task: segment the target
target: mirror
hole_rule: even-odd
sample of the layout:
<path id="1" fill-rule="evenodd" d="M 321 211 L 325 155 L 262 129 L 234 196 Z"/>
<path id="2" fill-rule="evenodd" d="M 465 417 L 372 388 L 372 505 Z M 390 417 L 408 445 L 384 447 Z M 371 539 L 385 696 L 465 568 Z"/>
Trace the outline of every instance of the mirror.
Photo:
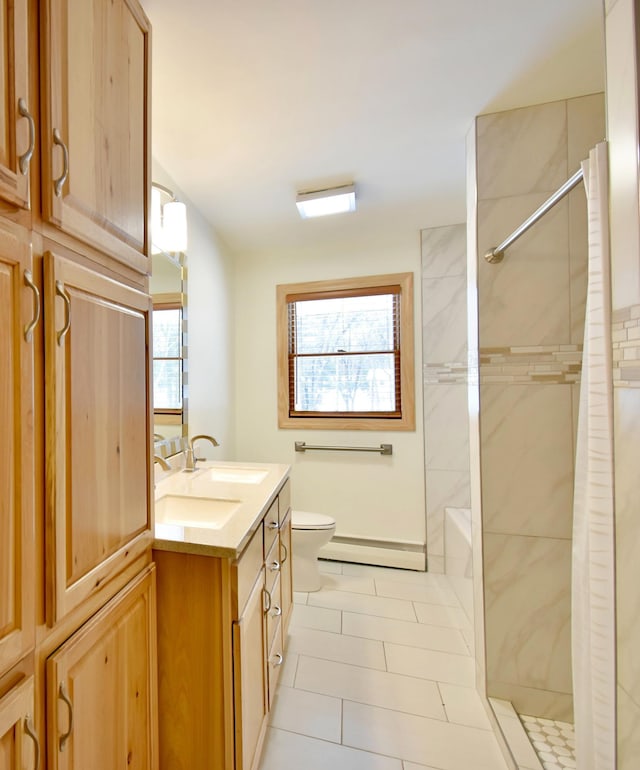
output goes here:
<path id="1" fill-rule="evenodd" d="M 154 307 L 152 323 L 153 337 L 153 390 L 154 424 L 154 453 L 164 458 L 183 450 L 183 440 L 188 434 L 187 361 L 187 280 L 186 257 L 184 253 L 169 254 L 161 252 L 152 256 L 152 270 L 149 285 Z"/>

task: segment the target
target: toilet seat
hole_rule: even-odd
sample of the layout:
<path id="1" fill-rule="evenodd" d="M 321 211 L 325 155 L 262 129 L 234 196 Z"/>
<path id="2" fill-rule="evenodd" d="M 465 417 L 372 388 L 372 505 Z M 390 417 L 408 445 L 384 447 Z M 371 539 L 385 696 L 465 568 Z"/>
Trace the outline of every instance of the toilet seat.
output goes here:
<path id="1" fill-rule="evenodd" d="M 322 514 L 302 511 L 292 510 L 292 529 L 301 530 L 327 530 L 335 527 L 336 521 L 329 516 Z"/>

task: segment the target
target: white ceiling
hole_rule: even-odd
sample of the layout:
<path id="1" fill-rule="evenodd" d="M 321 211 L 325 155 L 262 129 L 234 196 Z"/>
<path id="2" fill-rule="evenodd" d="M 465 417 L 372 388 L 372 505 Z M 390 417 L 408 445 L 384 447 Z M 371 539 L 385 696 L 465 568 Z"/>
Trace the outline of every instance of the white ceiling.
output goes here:
<path id="1" fill-rule="evenodd" d="M 141 0 L 153 26 L 153 145 L 154 157 L 205 216 L 231 250 L 238 253 L 302 244 L 308 236 L 321 237 L 324 228 L 343 229 L 346 236 L 355 229 L 406 226 L 419 228 L 465 221 L 465 139 L 475 115 L 604 90 L 602 0 Z M 358 188 L 359 208 L 355 214 L 340 215 L 327 225 L 300 221 L 294 204 L 296 192 L 354 180 Z"/>

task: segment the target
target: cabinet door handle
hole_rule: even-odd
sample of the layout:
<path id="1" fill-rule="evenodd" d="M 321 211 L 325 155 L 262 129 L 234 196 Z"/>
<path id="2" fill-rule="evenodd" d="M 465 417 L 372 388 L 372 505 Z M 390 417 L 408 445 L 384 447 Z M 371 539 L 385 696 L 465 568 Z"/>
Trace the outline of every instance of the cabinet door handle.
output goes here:
<path id="1" fill-rule="evenodd" d="M 265 588 L 263 588 L 263 603 L 264 611 L 265 613 L 270 611 L 272 604 L 272 598 L 270 592 Z M 264 602 L 265 597 L 267 599 L 267 603 L 265 607 Z"/>
<path id="2" fill-rule="evenodd" d="M 267 523 L 267 528 L 271 530 L 275 530 L 279 529 L 279 525 L 277 521 L 271 521 Z"/>
<path id="3" fill-rule="evenodd" d="M 56 295 L 61 297 L 65 305 L 65 309 L 66 313 L 64 326 L 61 330 L 57 332 L 57 341 L 59 346 L 61 345 L 64 338 L 69 330 L 71 321 L 71 304 L 69 294 L 65 291 L 64 284 L 58 280 L 55 283 L 55 289 Z"/>
<path id="4" fill-rule="evenodd" d="M 283 656 L 280 652 L 276 653 L 272 656 L 272 662 L 274 666 L 281 666 L 283 663 Z"/>
<path id="5" fill-rule="evenodd" d="M 73 728 L 73 706 L 63 682 L 61 682 L 59 686 L 58 697 L 67 705 L 68 709 L 69 722 L 67 731 L 59 737 L 59 751 L 64 751 L 67 741 L 71 735 Z"/>
<path id="6" fill-rule="evenodd" d="M 281 565 L 279 561 L 275 560 L 268 565 L 268 569 L 273 572 L 275 572 L 280 571 L 281 567 Z"/>
<path id="7" fill-rule="evenodd" d="M 284 556 L 281 556 L 281 565 L 285 563 L 288 557 L 288 551 L 287 547 L 285 543 L 281 542 L 280 546 L 281 548 L 281 553 L 283 549 L 284 551 Z"/>
<path id="8" fill-rule="evenodd" d="M 53 132 L 53 138 L 54 144 L 61 146 L 63 157 L 63 170 L 61 176 L 53 181 L 55 196 L 60 198 L 62 194 L 62 189 L 68 177 L 69 171 L 69 154 L 68 149 L 61 136 L 59 131 L 56 127 Z"/>
<path id="9" fill-rule="evenodd" d="M 18 101 L 18 110 L 20 115 L 27 119 L 29 128 L 29 145 L 24 154 L 19 157 L 19 167 L 20 171 L 23 175 L 27 175 L 29 166 L 35 147 L 35 123 L 33 117 L 28 110 L 26 102 L 24 98 L 20 97 Z"/>
<path id="10" fill-rule="evenodd" d="M 25 732 L 34 743 L 34 770 L 39 770 L 40 762 L 40 745 L 39 740 L 34 728 L 31 716 L 27 715 L 24 720 L 24 728 Z"/>
<path id="11" fill-rule="evenodd" d="M 270 613 L 272 617 L 278 617 L 282 615 L 282 609 L 279 605 L 274 605 Z"/>
<path id="12" fill-rule="evenodd" d="M 34 297 L 34 306 L 33 317 L 29 324 L 26 325 L 24 329 L 24 335 L 25 341 L 30 342 L 32 338 L 32 333 L 39 321 L 41 309 L 40 302 L 40 293 L 33 280 L 32 272 L 29 270 L 24 270 L 24 283 L 32 290 Z"/>

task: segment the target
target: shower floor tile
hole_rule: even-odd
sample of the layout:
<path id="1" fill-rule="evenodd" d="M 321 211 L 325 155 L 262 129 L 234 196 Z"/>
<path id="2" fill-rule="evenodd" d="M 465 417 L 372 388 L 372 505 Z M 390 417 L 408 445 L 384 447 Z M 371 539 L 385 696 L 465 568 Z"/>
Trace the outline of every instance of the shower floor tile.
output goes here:
<path id="1" fill-rule="evenodd" d="M 564 770 L 576 768 L 574 728 L 572 724 L 548 719 L 524 715 L 519 715 L 525 730 L 545 770 Z"/>

